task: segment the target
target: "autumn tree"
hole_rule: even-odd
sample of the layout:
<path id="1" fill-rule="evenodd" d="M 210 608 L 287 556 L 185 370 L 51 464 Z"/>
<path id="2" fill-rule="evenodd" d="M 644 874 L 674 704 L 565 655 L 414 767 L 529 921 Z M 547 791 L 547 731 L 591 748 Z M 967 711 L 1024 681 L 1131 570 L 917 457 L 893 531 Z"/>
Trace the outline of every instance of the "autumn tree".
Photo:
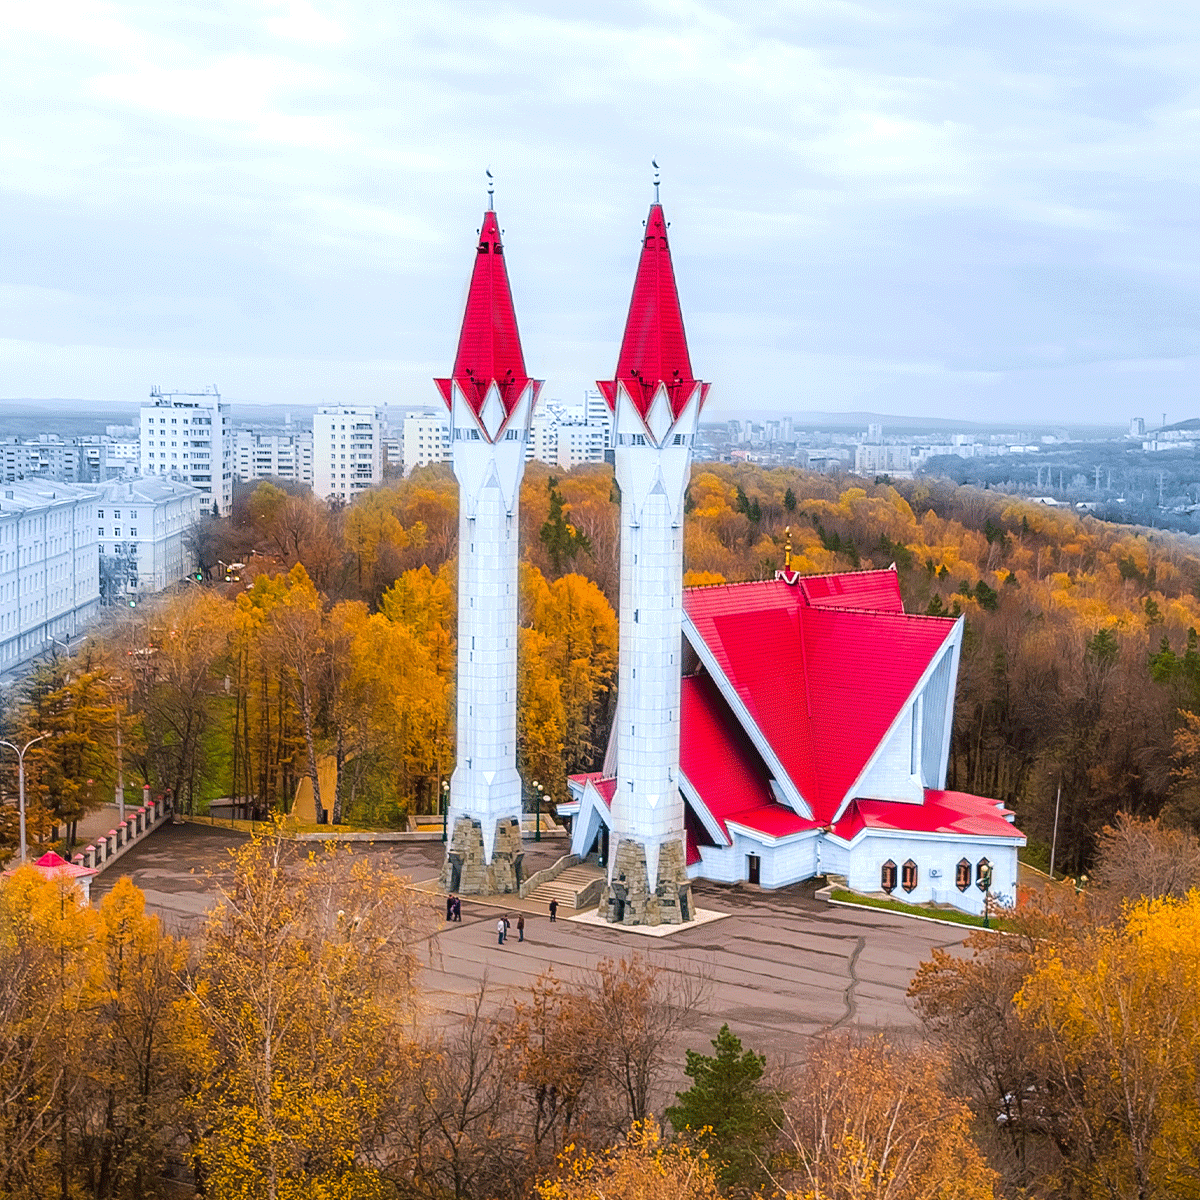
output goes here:
<path id="1" fill-rule="evenodd" d="M 68 1200 L 75 1187 L 82 1158 L 78 1131 L 89 1066 L 90 1047 L 103 994 L 95 946 L 99 919 L 95 910 L 80 904 L 77 891 L 69 880 L 43 878 L 34 868 L 26 865 L 0 886 L 0 1194 L 32 1200 L 54 1192 Z"/>
<path id="2" fill-rule="evenodd" d="M 687 1144 L 665 1140 L 656 1119 L 650 1117 L 633 1125 L 623 1142 L 599 1153 L 573 1149 L 562 1156 L 555 1176 L 540 1183 L 536 1193 L 539 1200 L 716 1200 L 721 1193 L 712 1166 L 703 1151 L 697 1151 Z"/>
<path id="3" fill-rule="evenodd" d="M 225 675 L 233 620 L 233 606 L 209 589 L 191 586 L 187 591 L 169 595 L 156 604 L 141 607 L 119 631 L 118 658 L 123 653 L 134 713 L 138 714 L 145 757 L 139 765 L 145 779 L 170 792 L 176 803 L 192 811 L 209 764 L 207 739 L 217 720 L 217 696 Z"/>
<path id="4" fill-rule="evenodd" d="M 939 1062 L 923 1048 L 900 1050 L 878 1035 L 865 1041 L 849 1034 L 830 1035 L 813 1045 L 784 1107 L 781 1155 L 773 1174 L 789 1196 L 809 1200 L 922 1200 L 936 1195 L 941 1200 L 993 1200 L 999 1180 L 972 1141 L 969 1108 L 944 1090 Z"/>
<path id="5" fill-rule="evenodd" d="M 1141 901 L 1116 925 L 1081 930 L 1074 942 L 1047 946 L 1019 995 L 1018 1008 L 1039 1036 L 1038 1060 L 1045 1077 L 1047 1102 L 1063 1156 L 1057 1177 L 1084 1196 L 1134 1195 L 1141 1200 L 1185 1194 L 1200 1172 L 1200 1107 L 1193 1065 L 1200 1060 L 1200 1020 L 1193 981 L 1200 964 L 1200 895 L 1192 891 L 1183 901 L 1168 898 Z"/>
<path id="6" fill-rule="evenodd" d="M 299 715 L 304 739 L 307 772 L 313 791 L 317 824 L 326 824 L 329 815 L 321 794 L 319 771 L 318 731 L 319 709 L 327 676 L 328 629 L 321 596 L 302 565 L 298 563 L 288 573 L 266 613 L 266 623 L 263 637 L 266 650 L 278 664 Z"/>
<path id="7" fill-rule="evenodd" d="M 74 841 L 76 823 L 88 812 L 98 808 L 111 793 L 117 770 L 117 733 L 126 723 L 124 704 L 111 660 L 95 640 L 89 640 L 76 656 L 55 660 L 33 671 L 25 686 L 23 700 L 18 710 L 15 737 L 21 744 L 44 733 L 51 735 L 31 747 L 26 756 L 27 788 L 51 813 L 56 824 L 65 824 L 68 852 Z"/>
<path id="8" fill-rule="evenodd" d="M 376 1140 L 389 1121 L 387 1106 L 405 1076 L 411 1040 L 405 1024 L 412 1012 L 417 962 L 413 951 L 427 915 L 400 880 L 374 860 L 342 851 L 302 857 L 277 830 L 260 833 L 233 854 L 231 877 L 220 885 L 218 902 L 205 923 L 203 953 L 186 985 L 205 1039 L 203 1075 L 194 1098 L 198 1153 L 207 1193 L 219 1197 L 375 1196 L 381 1191 L 380 1169 L 388 1156 Z"/>

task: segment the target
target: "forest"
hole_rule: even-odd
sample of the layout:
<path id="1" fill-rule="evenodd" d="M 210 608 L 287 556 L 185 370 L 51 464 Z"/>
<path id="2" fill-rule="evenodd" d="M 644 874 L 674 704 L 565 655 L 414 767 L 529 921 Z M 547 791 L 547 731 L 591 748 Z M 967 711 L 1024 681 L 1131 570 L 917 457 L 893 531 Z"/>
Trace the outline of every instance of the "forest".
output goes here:
<path id="1" fill-rule="evenodd" d="M 306 494 L 263 483 L 238 495 L 232 519 L 210 519 L 192 532 L 202 577 L 107 624 L 73 655 L 46 660 L 9 702 L 5 728 L 18 738 L 53 732 L 27 755 L 32 829 L 71 836 L 72 822 L 111 792 L 119 761 L 129 783 L 170 793 L 185 810 L 200 812 L 213 799 L 232 796 L 247 816 L 288 810 L 299 779 L 313 780 L 318 821 L 389 827 L 438 810 L 443 783 L 453 770 L 457 504 L 454 477 L 442 466 L 371 491 L 347 508 L 330 508 Z M 1001 799 L 1016 811 L 1031 861 L 1047 868 L 1053 840 L 1056 871 L 1084 872 L 1101 830 L 1122 812 L 1192 828 L 1200 818 L 1200 551 L 1178 535 L 1128 529 L 983 490 L 923 481 L 873 483 L 749 465 L 696 464 L 686 501 L 685 582 L 691 586 L 771 577 L 791 542 L 794 567 L 809 573 L 895 565 L 908 611 L 964 618 L 965 630 L 948 786 Z M 563 799 L 566 775 L 599 766 L 615 705 L 619 496 L 609 467 L 592 466 L 557 475 L 531 462 L 523 486 L 518 765 L 524 778 L 540 780 L 550 800 Z M 321 793 L 317 762 L 330 757 L 337 767 L 332 795 Z M 5 806 L 0 837 L 12 844 L 14 813 Z M 8 795 L 15 793 L 14 764 L 4 762 Z"/>

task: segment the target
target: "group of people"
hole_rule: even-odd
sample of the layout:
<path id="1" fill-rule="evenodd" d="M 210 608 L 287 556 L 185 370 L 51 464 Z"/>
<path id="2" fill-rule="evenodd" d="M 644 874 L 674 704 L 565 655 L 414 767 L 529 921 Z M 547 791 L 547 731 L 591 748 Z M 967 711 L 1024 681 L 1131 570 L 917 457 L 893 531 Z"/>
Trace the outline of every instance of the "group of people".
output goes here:
<path id="1" fill-rule="evenodd" d="M 446 922 L 461 922 L 461 898 L 454 894 L 449 894 L 446 899 Z M 498 918 L 497 925 L 498 945 L 503 945 L 509 932 L 510 924 L 510 917 L 506 914 Z M 519 942 L 524 942 L 525 916 L 519 913 L 516 924 Z M 551 899 L 548 907 L 549 911 L 549 918 L 552 923 L 556 922 L 558 903 L 557 899 Z"/>

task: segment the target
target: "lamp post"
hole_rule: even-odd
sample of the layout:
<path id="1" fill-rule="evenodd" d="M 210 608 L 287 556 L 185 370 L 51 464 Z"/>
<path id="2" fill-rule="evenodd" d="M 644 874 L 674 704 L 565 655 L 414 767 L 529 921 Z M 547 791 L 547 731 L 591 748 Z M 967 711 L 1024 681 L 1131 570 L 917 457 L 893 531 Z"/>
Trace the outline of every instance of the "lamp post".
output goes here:
<path id="1" fill-rule="evenodd" d="M 47 732 L 32 739 L 20 748 L 12 742 L 0 738 L 0 745 L 8 746 L 17 754 L 19 769 L 19 825 L 20 859 L 21 863 L 25 862 L 27 857 L 26 846 L 25 774 L 24 769 L 24 754 L 34 744 L 44 738 L 49 737 L 51 733 Z"/>
<path id="2" fill-rule="evenodd" d="M 449 781 L 443 780 L 441 784 L 441 803 L 443 822 L 442 843 L 446 843 L 448 839 L 448 831 L 447 827 L 448 817 L 448 801 L 450 786 Z"/>
<path id="3" fill-rule="evenodd" d="M 531 783 L 535 793 L 535 833 L 534 838 L 535 842 L 540 842 L 541 838 L 541 823 L 540 819 L 542 795 L 545 789 L 536 779 Z"/>
<path id="4" fill-rule="evenodd" d="M 984 928 L 990 928 L 990 914 L 989 910 L 990 888 L 992 880 L 992 867 L 989 862 L 983 866 L 981 874 L 980 883 L 984 892 Z"/>

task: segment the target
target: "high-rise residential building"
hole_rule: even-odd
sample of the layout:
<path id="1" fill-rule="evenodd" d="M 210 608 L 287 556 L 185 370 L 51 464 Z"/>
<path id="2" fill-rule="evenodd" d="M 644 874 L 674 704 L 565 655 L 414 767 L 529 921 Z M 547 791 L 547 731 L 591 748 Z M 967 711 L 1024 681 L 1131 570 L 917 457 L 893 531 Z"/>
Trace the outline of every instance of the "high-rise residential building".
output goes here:
<path id="1" fill-rule="evenodd" d="M 450 461 L 450 417 L 446 411 L 427 411 L 406 413 L 403 429 L 403 452 L 404 474 L 409 474 L 416 467 Z"/>
<path id="2" fill-rule="evenodd" d="M 95 519 L 96 498 L 90 489 L 68 483 L 28 480 L 6 484 L 0 491 L 0 670 L 7 670 L 51 646 L 56 639 L 65 644 L 95 616 L 100 602 Z"/>
<path id="3" fill-rule="evenodd" d="M 366 405 L 331 405 L 319 408 L 313 419 L 313 491 L 319 499 L 347 503 L 382 480 L 382 431 L 377 408 Z"/>
<path id="4" fill-rule="evenodd" d="M 222 402 L 215 386 L 198 393 L 164 392 L 157 388 L 151 389 L 150 402 L 142 405 L 140 417 L 140 463 L 142 475 L 176 480 L 190 484 L 216 504 L 220 515 L 228 515 L 232 510 L 233 484 L 233 449 L 228 404 Z"/>
<path id="5" fill-rule="evenodd" d="M 115 480 L 91 488 L 96 500 L 96 539 L 99 549 L 101 599 L 106 605 L 133 601 L 167 588 L 192 574 L 196 567 L 196 556 L 189 535 L 196 522 L 211 512 L 211 501 L 194 486 L 157 476 L 126 481 Z"/>
<path id="6" fill-rule="evenodd" d="M 233 435 L 233 458 L 235 479 L 242 482 L 263 479 L 280 479 L 312 486 L 314 481 L 313 461 L 314 453 L 314 435 L 312 431 L 298 430 L 283 433 L 248 430 L 237 430 Z"/>
<path id="7" fill-rule="evenodd" d="M 516 767 L 516 727 L 519 561 L 519 500 L 530 420 L 540 383 L 527 375 L 508 281 L 498 220 L 490 205 L 483 219 L 452 376 L 435 381 L 450 413 L 453 470 L 459 483 L 458 598 L 456 764 L 450 784 L 448 818 L 451 835 L 441 881 L 446 888 L 467 893 L 516 892 L 520 886 L 522 786 Z"/>
<path id="8" fill-rule="evenodd" d="M 598 393 L 588 392 L 583 404 L 571 406 L 553 398 L 539 401 L 532 419 L 526 454 L 527 461 L 537 460 L 563 470 L 569 470 L 576 465 L 604 461 L 606 452 L 611 448 L 612 419 L 602 395 Z"/>

